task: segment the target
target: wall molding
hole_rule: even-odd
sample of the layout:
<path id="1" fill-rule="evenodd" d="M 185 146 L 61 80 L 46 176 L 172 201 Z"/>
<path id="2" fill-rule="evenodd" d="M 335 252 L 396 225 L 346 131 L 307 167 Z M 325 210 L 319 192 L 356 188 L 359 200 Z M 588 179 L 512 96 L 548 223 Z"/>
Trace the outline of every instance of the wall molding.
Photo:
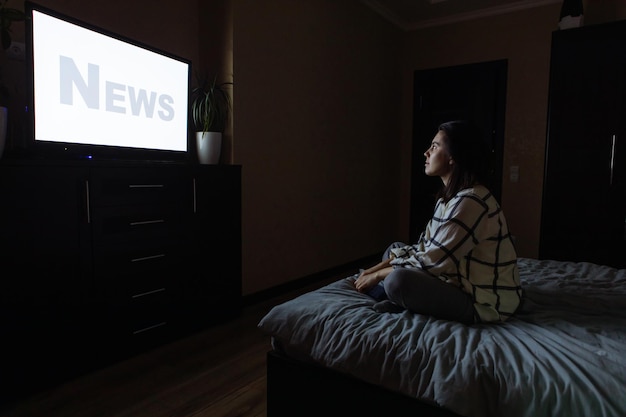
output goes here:
<path id="1" fill-rule="evenodd" d="M 413 21 L 408 21 L 390 10 L 383 4 L 377 0 L 361 0 L 368 6 L 377 13 L 398 27 L 405 31 L 410 31 L 439 26 L 493 16 L 521 11 L 527 9 L 561 3 L 563 0 L 523 0 L 502 5 L 495 6 L 464 13 L 458 13 L 443 17 L 437 18 Z"/>

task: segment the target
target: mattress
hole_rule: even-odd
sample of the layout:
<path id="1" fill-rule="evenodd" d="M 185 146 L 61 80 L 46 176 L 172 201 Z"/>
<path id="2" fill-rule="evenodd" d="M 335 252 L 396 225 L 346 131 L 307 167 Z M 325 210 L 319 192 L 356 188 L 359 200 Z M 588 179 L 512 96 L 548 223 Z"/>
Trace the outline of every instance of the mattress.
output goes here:
<path id="1" fill-rule="evenodd" d="M 377 313 L 372 308 L 375 300 L 354 290 L 355 274 L 273 307 L 257 326 L 269 336 L 274 348 L 295 359 L 317 364 L 469 417 L 540 417 L 567 416 L 626 417 L 626 271 L 594 264 L 520 258 L 518 262 L 525 299 L 517 315 L 505 323 L 465 325 L 405 311 L 401 313 Z"/>

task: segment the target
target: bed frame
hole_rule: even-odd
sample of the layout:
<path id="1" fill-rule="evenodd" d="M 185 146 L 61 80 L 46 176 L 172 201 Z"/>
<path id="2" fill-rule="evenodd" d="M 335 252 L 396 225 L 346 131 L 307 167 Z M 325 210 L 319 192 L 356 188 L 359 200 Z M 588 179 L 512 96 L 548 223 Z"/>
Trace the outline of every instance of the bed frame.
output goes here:
<path id="1" fill-rule="evenodd" d="M 329 415 L 365 417 L 405 416 L 418 417 L 460 417 L 459 415 L 435 405 L 428 404 L 399 393 L 368 383 L 330 369 L 290 358 L 277 351 L 273 350 L 267 353 L 267 417 L 321 417 Z"/>

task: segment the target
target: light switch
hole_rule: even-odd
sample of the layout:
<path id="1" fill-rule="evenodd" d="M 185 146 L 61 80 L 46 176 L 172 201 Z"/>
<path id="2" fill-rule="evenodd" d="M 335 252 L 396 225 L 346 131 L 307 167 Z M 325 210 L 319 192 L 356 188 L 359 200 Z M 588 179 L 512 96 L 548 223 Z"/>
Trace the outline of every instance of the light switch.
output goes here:
<path id="1" fill-rule="evenodd" d="M 510 182 L 516 183 L 519 179 L 519 166 L 510 166 Z"/>

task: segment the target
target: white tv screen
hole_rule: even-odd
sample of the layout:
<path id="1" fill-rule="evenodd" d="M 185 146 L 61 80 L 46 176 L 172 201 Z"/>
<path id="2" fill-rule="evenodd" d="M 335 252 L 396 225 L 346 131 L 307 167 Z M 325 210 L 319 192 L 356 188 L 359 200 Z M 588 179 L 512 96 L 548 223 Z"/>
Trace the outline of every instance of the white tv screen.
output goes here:
<path id="1" fill-rule="evenodd" d="M 184 60 L 131 43 L 33 8 L 32 13 L 32 36 L 34 131 L 35 141 L 108 146 L 165 151 L 187 152 L 188 99 L 190 63 Z"/>

